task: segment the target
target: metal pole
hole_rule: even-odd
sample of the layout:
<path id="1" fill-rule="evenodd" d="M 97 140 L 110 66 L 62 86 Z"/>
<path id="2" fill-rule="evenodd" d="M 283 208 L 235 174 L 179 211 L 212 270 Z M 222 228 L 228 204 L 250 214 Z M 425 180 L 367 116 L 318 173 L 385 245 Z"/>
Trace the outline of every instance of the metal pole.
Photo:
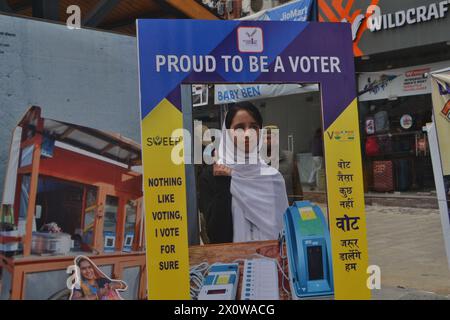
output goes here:
<path id="1" fill-rule="evenodd" d="M 188 217 L 188 235 L 189 245 L 196 245 L 200 244 L 199 222 L 200 223 L 197 204 L 197 196 L 194 157 L 194 152 L 185 152 L 185 156 L 186 162 L 185 166 L 186 184 L 186 194 Z M 183 117 L 183 123 L 184 129 L 188 130 L 191 137 L 194 137 L 192 107 L 192 90 L 191 85 L 181 85 L 181 97 Z M 193 150 L 193 143 L 192 139 L 184 139 L 184 150 Z"/>

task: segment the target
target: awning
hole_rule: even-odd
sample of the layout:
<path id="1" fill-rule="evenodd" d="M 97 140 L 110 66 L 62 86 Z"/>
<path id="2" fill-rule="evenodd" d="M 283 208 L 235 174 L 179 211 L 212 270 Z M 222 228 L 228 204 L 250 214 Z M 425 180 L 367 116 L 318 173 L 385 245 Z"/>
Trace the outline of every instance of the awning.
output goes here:
<path id="1" fill-rule="evenodd" d="M 99 130 L 79 125 L 52 119 L 42 118 L 44 121 L 44 126 L 43 131 L 44 135 L 55 140 L 74 147 L 81 149 L 129 166 L 137 166 L 141 165 L 141 148 L 139 144 L 130 139 L 118 134 Z M 29 114 L 34 112 L 39 107 L 32 107 L 27 113 L 19 124 L 19 126 L 24 127 L 30 125 L 34 125 L 27 120 Z"/>

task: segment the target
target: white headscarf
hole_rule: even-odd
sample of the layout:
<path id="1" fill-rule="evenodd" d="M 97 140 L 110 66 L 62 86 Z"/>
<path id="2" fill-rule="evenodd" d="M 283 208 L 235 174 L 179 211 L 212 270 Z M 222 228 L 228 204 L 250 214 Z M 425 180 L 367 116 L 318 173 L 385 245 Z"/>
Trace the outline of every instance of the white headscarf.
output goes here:
<path id="1" fill-rule="evenodd" d="M 233 242 L 241 242 L 278 239 L 279 234 L 282 229 L 282 218 L 285 211 L 288 207 L 288 201 L 284 179 L 278 170 L 266 164 L 262 159 L 259 152 L 250 152 L 246 157 L 248 161 L 244 163 L 243 159 L 237 162 L 234 152 L 235 148 L 233 139 L 227 131 L 224 123 L 222 130 L 222 135 L 218 152 L 218 164 L 223 164 L 232 169 L 231 184 L 230 189 L 232 200 L 233 232 L 234 230 Z M 260 135 L 260 143 L 258 151 L 261 149 L 262 140 Z"/>

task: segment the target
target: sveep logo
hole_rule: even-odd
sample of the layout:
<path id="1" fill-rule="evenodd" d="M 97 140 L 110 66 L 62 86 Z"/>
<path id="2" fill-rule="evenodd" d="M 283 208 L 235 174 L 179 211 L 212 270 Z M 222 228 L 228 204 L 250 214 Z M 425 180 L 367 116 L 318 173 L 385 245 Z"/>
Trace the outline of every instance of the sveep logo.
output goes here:
<path id="1" fill-rule="evenodd" d="M 158 136 L 154 137 L 148 137 L 147 140 L 147 146 L 149 147 L 156 146 L 173 147 L 177 145 L 181 142 L 182 142 L 182 137 L 165 137 Z"/>
<path id="2" fill-rule="evenodd" d="M 241 53 L 259 53 L 263 52 L 264 48 L 263 31 L 260 27 L 239 27 L 237 31 L 238 43 L 238 48 Z"/>

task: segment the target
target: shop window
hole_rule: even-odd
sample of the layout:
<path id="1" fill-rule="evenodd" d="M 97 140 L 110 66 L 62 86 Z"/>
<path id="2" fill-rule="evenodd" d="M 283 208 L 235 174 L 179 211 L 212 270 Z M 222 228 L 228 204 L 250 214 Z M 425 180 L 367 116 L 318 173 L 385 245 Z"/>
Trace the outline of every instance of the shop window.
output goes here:
<path id="1" fill-rule="evenodd" d="M 104 231 L 106 232 L 110 232 L 115 233 L 116 231 L 117 224 L 118 206 L 118 197 L 108 196 L 106 198 L 105 214 L 104 221 Z"/>
<path id="2" fill-rule="evenodd" d="M 20 219 L 25 219 L 26 221 L 29 199 L 29 194 L 30 188 L 31 176 L 29 175 L 23 175 L 22 178 L 21 188 L 20 201 L 20 206 L 19 215 Z"/>
<path id="3" fill-rule="evenodd" d="M 20 198 L 19 211 L 19 216 L 18 225 L 19 235 L 25 235 L 26 225 L 27 213 L 29 201 L 30 184 L 31 180 L 31 176 L 29 175 L 22 175 L 21 184 Z"/>
<path id="4" fill-rule="evenodd" d="M 124 238 L 123 249 L 125 251 L 131 251 L 135 236 L 135 230 L 137 214 L 137 202 L 135 201 L 128 201 L 125 208 L 125 215 L 126 213 L 125 222 Z"/>
<path id="5" fill-rule="evenodd" d="M 69 234 L 72 236 L 78 233 L 81 225 L 84 186 L 66 181 L 47 177 L 39 177 L 37 194 L 36 199 L 36 213 L 35 217 L 37 230 L 47 231 L 49 224 L 55 224 L 59 228 L 61 232 Z"/>
<path id="6" fill-rule="evenodd" d="M 89 245 L 93 245 L 93 238 L 95 218 L 97 209 L 97 188 L 92 187 L 88 187 L 86 191 L 86 202 L 84 212 L 84 223 L 83 228 L 84 242 Z"/>
<path id="7" fill-rule="evenodd" d="M 118 208 L 119 199 L 116 197 L 108 195 L 106 198 L 105 212 L 104 219 L 104 252 L 111 252 L 115 251 L 116 245 L 116 239 L 117 235 L 116 232 L 117 228 Z"/>
<path id="8" fill-rule="evenodd" d="M 20 166 L 21 168 L 24 167 L 31 165 L 33 160 L 34 145 L 32 145 L 22 149 L 21 157 L 20 162 Z"/>
<path id="9" fill-rule="evenodd" d="M 400 97 L 395 100 L 377 100 L 360 103 L 360 109 L 361 131 L 364 160 L 365 191 L 382 192 L 392 192 L 396 191 L 405 192 L 429 192 L 435 189 L 432 165 L 426 135 L 422 129 L 425 124 L 432 121 L 432 103 L 430 95 L 417 95 L 408 97 Z"/>
<path id="10" fill-rule="evenodd" d="M 136 201 L 128 201 L 126 205 L 126 216 L 125 229 L 125 233 L 134 233 L 135 229 L 136 220 L 137 212 L 137 205 Z"/>

